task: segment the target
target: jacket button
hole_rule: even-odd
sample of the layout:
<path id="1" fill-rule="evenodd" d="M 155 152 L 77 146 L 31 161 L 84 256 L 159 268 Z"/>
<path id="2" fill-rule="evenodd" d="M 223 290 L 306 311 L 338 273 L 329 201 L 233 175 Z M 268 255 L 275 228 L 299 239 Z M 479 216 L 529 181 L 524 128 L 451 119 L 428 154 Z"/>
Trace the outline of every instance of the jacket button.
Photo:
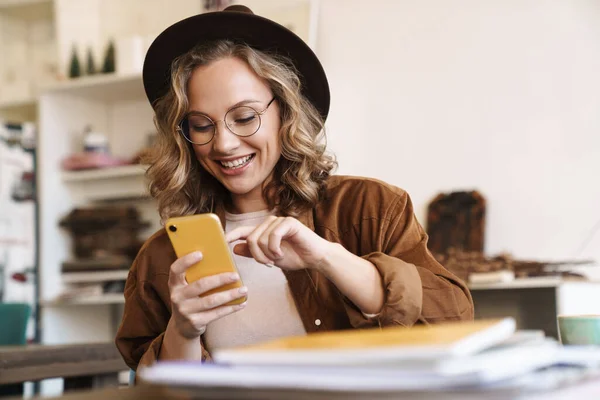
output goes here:
<path id="1" fill-rule="evenodd" d="M 320 319 L 316 319 L 314 322 L 316 326 L 320 326 L 321 325 L 321 321 Z"/>

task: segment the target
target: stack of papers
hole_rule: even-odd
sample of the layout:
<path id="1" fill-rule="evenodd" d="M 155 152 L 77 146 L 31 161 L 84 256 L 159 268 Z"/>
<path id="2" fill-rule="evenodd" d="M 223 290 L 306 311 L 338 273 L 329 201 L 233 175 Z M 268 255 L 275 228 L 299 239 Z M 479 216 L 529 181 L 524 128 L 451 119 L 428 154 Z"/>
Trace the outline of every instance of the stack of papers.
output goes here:
<path id="1" fill-rule="evenodd" d="M 138 372 L 141 379 L 148 382 L 199 387 L 276 390 L 287 389 L 313 391 L 345 392 L 349 391 L 366 393 L 414 391 L 441 392 L 452 390 L 497 390 L 549 387 L 564 381 L 571 382 L 600 372 L 600 348 L 583 349 L 563 346 L 538 331 L 516 331 L 515 320 L 507 319 L 444 324 L 409 328 L 396 327 L 379 329 L 327 332 L 283 339 L 246 347 L 219 350 L 213 353 L 214 363 L 162 362 Z"/>

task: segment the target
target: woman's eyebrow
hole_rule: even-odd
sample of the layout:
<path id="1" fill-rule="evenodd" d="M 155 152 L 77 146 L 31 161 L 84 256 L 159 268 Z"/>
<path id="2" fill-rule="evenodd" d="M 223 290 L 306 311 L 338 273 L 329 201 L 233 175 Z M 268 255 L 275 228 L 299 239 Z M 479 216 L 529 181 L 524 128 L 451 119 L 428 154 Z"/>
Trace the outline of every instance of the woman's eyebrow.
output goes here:
<path id="1" fill-rule="evenodd" d="M 230 107 L 231 108 L 237 107 L 238 106 L 250 104 L 255 103 L 260 103 L 260 101 L 255 99 L 247 99 L 239 102 Z"/>
<path id="2" fill-rule="evenodd" d="M 251 104 L 256 103 L 261 103 L 261 101 L 260 100 L 252 99 L 246 99 L 241 101 L 240 101 L 229 107 L 228 110 L 239 106 Z M 197 110 L 190 110 L 189 113 L 192 114 L 196 114 L 209 115 L 208 113 Z"/>

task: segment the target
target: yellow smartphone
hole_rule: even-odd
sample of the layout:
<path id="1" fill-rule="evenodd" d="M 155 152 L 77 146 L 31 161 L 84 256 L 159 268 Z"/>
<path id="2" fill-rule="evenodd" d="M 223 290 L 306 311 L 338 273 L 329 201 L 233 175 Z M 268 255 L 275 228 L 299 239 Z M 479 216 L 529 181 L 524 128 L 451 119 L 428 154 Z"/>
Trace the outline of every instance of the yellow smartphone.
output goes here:
<path id="1" fill-rule="evenodd" d="M 231 272 L 239 274 L 232 255 L 225 238 L 223 227 L 217 215 L 210 213 L 178 217 L 174 217 L 167 220 L 165 226 L 169 238 L 178 258 L 199 250 L 203 255 L 202 260 L 187 269 L 185 274 L 186 282 L 191 283 L 202 278 L 217 274 Z M 237 281 L 212 290 L 201 296 L 206 296 L 218 292 L 243 287 L 241 279 Z M 241 304 L 247 300 L 247 296 L 228 302 L 229 305 Z"/>

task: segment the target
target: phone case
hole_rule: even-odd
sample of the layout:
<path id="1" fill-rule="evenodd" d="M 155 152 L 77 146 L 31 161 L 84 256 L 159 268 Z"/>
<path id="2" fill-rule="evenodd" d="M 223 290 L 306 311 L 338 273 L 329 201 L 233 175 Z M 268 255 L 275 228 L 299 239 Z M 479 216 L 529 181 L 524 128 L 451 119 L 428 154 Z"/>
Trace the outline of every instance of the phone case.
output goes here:
<path id="1" fill-rule="evenodd" d="M 177 256 L 179 258 L 195 251 L 200 251 L 203 255 L 203 259 L 197 263 L 189 267 L 185 275 L 187 282 L 191 283 L 199 279 L 216 274 L 230 272 L 239 273 L 226 240 L 221 223 L 217 215 L 208 213 L 187 216 L 170 218 L 166 222 L 165 228 Z M 243 283 L 239 280 L 212 290 L 202 295 L 206 296 L 221 291 L 242 287 Z M 246 296 L 232 301 L 228 304 L 240 304 L 246 301 Z"/>

